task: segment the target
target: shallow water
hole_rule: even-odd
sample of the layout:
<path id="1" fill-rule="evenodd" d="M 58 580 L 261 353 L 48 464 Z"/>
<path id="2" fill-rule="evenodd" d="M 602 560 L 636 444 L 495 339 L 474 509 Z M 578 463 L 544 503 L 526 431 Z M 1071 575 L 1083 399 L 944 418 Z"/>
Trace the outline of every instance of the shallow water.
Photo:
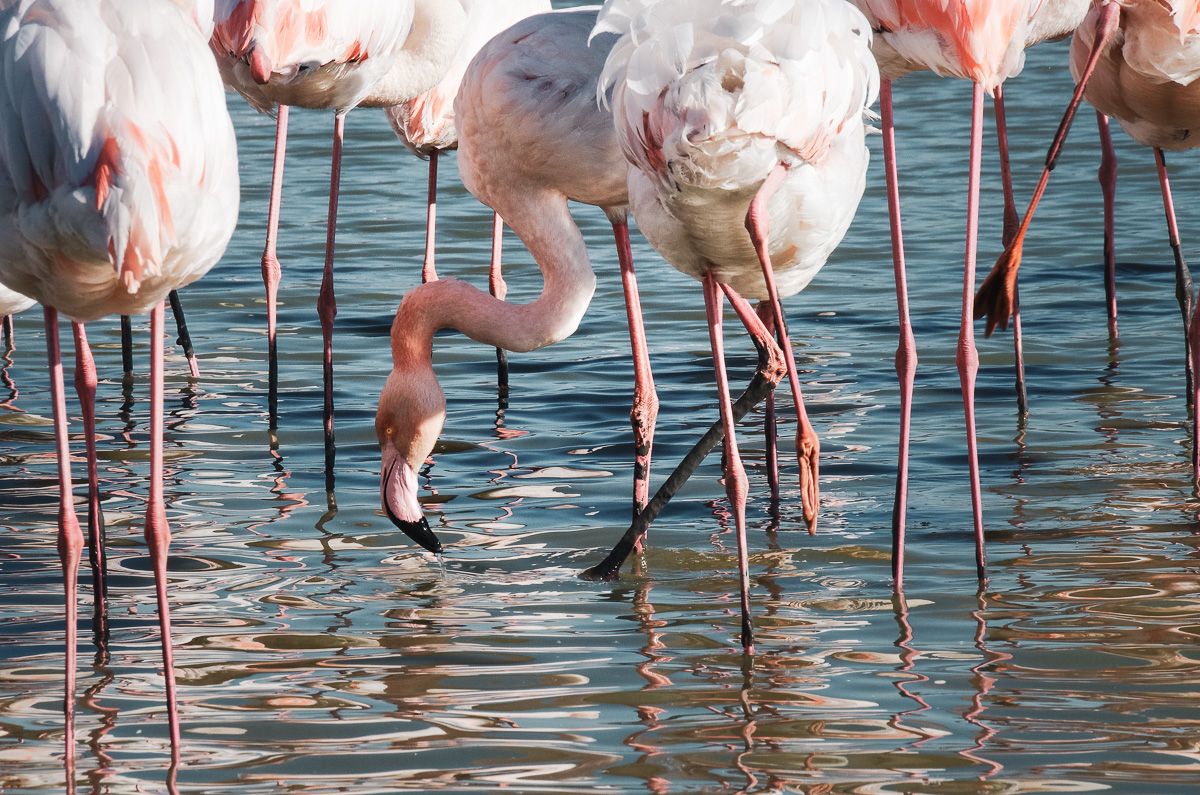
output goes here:
<path id="1" fill-rule="evenodd" d="M 336 509 L 326 500 L 321 447 L 320 336 L 314 308 L 322 254 L 330 117 L 294 112 L 281 233 L 281 426 L 276 440 L 267 432 L 264 312 L 259 268 L 274 125 L 231 96 L 245 177 L 240 228 L 218 270 L 184 293 L 203 376 L 191 383 L 177 353 L 168 360 L 167 492 L 174 536 L 170 586 L 184 734 L 179 789 L 197 792 L 476 790 L 504 787 L 515 791 L 1192 792 L 1200 772 L 1200 587 L 1195 499 L 1189 494 L 1181 329 L 1152 156 L 1118 132 L 1120 344 L 1109 344 L 1104 313 L 1096 134 L 1083 112 L 1028 244 L 1023 294 L 1031 415 L 1023 427 L 1015 420 L 1009 334 L 980 341 L 979 426 L 991 582 L 977 590 L 954 348 L 961 288 L 969 86 L 924 75 L 897 84 L 898 134 L 914 318 L 919 347 L 906 600 L 893 597 L 888 565 L 897 430 L 896 321 L 878 136 L 868 195 L 848 238 L 810 290 L 788 302 L 810 413 L 823 441 L 820 534 L 804 533 L 786 414 L 782 518 L 772 524 L 762 468 L 761 414 L 746 419 L 740 439 L 751 471 L 750 527 L 758 656 L 748 661 L 739 650 L 734 541 L 714 455 L 654 526 L 645 560 L 613 585 L 578 580 L 628 526 L 632 448 L 627 416 L 632 376 L 611 232 L 598 210 L 577 209 L 601 281 L 590 312 L 575 337 L 538 353 L 513 355 L 508 408 L 497 410 L 494 351 L 453 334 L 437 340 L 437 368 L 450 402 L 447 429 L 425 483 L 428 506 L 448 550 L 442 565 L 417 550 L 378 511 L 378 454 L 371 420 L 389 365 L 388 328 L 398 298 L 419 280 L 425 168 L 398 146 L 378 112 L 350 114 L 338 246 Z M 112 645 L 101 655 L 90 645 L 90 573 L 81 574 L 78 784 L 90 792 L 162 791 L 170 764 L 151 573 L 141 534 L 148 464 L 144 333 L 131 403 L 123 393 L 116 323 L 91 327 L 102 379 L 98 409 L 103 490 L 111 560 Z M 21 392 L 0 409 L 0 789 L 12 793 L 62 790 L 62 595 L 54 541 L 54 460 L 39 316 L 18 318 L 18 348 L 4 371 Z M 653 475 L 655 485 L 716 415 L 701 292 L 634 237 L 661 410 Z M 1070 86 L 1063 43 L 1039 48 L 1008 92 L 1019 197 L 1027 197 Z M 439 262 L 443 273 L 485 283 L 489 215 L 458 185 L 451 158 L 444 161 Z M 980 271 L 999 253 L 1000 196 L 989 120 Z M 510 235 L 505 264 L 513 301 L 529 300 L 539 289 L 536 267 Z M 1184 242 L 1196 239 L 1195 164 L 1172 157 Z M 754 368 L 750 345 L 730 332 L 731 378 L 744 384 Z"/>

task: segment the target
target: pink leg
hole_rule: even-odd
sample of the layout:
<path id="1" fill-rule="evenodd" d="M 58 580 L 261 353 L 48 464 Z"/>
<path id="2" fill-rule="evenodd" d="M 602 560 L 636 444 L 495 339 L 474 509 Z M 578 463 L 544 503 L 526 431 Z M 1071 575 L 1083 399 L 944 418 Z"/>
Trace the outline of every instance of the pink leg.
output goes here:
<path id="1" fill-rule="evenodd" d="M 272 429 L 276 426 L 278 414 L 277 304 L 277 294 L 281 276 L 281 267 L 277 257 L 276 250 L 287 139 L 287 132 L 289 108 L 285 105 L 279 105 L 278 112 L 271 189 L 268 212 L 266 245 L 262 259 L 262 276 L 266 288 L 269 360 L 269 382 L 268 397 L 270 424 Z"/>
<path id="2" fill-rule="evenodd" d="M 1004 199 L 1003 245 L 1007 249 L 1016 238 L 1020 222 L 1015 203 L 1009 152 L 1005 107 L 1003 96 L 1003 87 L 997 87 L 994 96 L 994 103 Z M 1018 414 L 1022 417 L 1028 415 L 1028 404 L 1023 357 L 1023 346 L 1018 287 L 1014 282 L 1013 297 L 1013 317 L 1012 321 Z"/>
<path id="3" fill-rule="evenodd" d="M 342 153 L 343 149 L 345 114 L 337 113 L 335 117 L 325 263 L 318 304 L 318 312 L 323 333 L 324 410 L 325 452 L 327 489 L 332 490 L 332 471 L 335 454 L 334 439 L 333 372 L 332 340 L 334 321 L 337 311 L 333 279 L 333 269 Z"/>
<path id="4" fill-rule="evenodd" d="M 633 516 L 637 516 L 649 501 L 649 475 L 659 403 L 651 369 L 637 280 L 633 262 L 627 221 L 613 222 L 613 227 L 620 266 L 631 346 L 635 379 L 633 402 L 630 415 L 635 447 Z M 642 543 L 639 539 L 639 551 Z"/>
<path id="5" fill-rule="evenodd" d="M 1198 353 L 1195 347 L 1195 342 L 1200 333 L 1194 322 L 1193 303 L 1193 288 L 1191 275 L 1183 255 L 1164 155 L 1161 149 L 1156 148 L 1155 153 L 1158 173 L 1168 228 L 1169 238 L 1175 261 L 1177 298 L 1185 325 L 1186 389 L 1193 432 L 1193 479 L 1200 486 L 1200 436 L 1195 435 L 1200 423 L 1197 415 L 1195 365 Z"/>
<path id="6" fill-rule="evenodd" d="M 778 461 L 778 432 L 774 390 L 764 400 L 764 428 L 766 467 L 769 487 L 773 506 L 778 504 L 780 496 Z M 769 302 L 759 302 L 755 310 L 759 319 L 771 334 L 775 333 L 773 308 Z"/>
<path id="7" fill-rule="evenodd" d="M 766 203 L 786 175 L 786 169 L 780 164 L 769 175 L 750 204 L 746 220 L 746 226 L 758 254 L 775 320 L 775 331 L 784 353 L 798 422 L 796 443 L 799 461 L 801 494 L 803 509 L 810 533 L 815 532 L 819 506 L 819 440 L 809 421 L 803 402 L 794 355 L 773 273 L 768 247 L 769 221 Z"/>
<path id="8" fill-rule="evenodd" d="M 493 213 L 492 253 L 489 272 L 489 290 L 491 295 L 501 300 L 505 299 L 507 292 L 507 286 L 503 278 L 502 265 L 504 222 L 499 213 Z M 498 385 L 501 407 L 507 407 L 509 384 L 508 365 L 506 352 L 500 348 L 496 348 Z"/>
<path id="9" fill-rule="evenodd" d="M 1118 336 L 1117 306 L 1115 272 L 1115 197 L 1117 174 L 1116 154 L 1111 137 L 1108 117 L 1097 110 L 1096 115 L 1102 150 L 1101 163 L 1098 174 L 1104 201 L 1104 240 L 1105 288 L 1110 337 L 1115 340 Z"/>
<path id="10" fill-rule="evenodd" d="M 103 639 L 107 634 L 106 618 L 107 572 L 104 544 L 104 522 L 99 489 L 95 420 L 95 400 L 97 388 L 97 373 L 83 324 L 73 322 L 72 327 L 76 354 L 75 385 L 80 403 L 87 449 L 88 471 L 88 545 L 93 581 L 97 634 Z"/>
<path id="11" fill-rule="evenodd" d="M 65 728 L 65 755 L 68 779 L 73 781 L 75 752 L 74 733 L 77 627 L 77 579 L 83 544 L 83 539 L 73 502 L 64 379 L 58 335 L 57 311 L 45 306 L 44 317 L 50 373 L 50 384 L 55 426 L 60 502 L 58 517 L 57 549 L 63 572 L 65 596 L 65 627 L 66 633 L 64 706 Z"/>
<path id="12" fill-rule="evenodd" d="M 704 292 L 717 387 L 720 412 L 725 430 L 725 479 L 727 496 L 735 518 L 741 595 L 742 619 L 741 642 L 746 653 L 754 654 L 753 630 L 750 616 L 748 558 L 745 518 L 748 484 L 737 446 L 730 393 L 724 365 L 722 304 L 720 298 L 720 287 L 711 274 L 706 274 L 704 280 Z"/>
<path id="13" fill-rule="evenodd" d="M 165 682 L 170 735 L 173 749 L 178 749 L 180 733 L 176 699 L 169 605 L 167 594 L 167 561 L 171 535 L 166 515 L 163 494 L 163 436 L 164 430 L 163 375 L 164 307 L 161 302 L 151 312 L 151 416 L 150 420 L 151 440 L 151 472 L 149 496 L 146 518 L 145 535 L 153 563 L 161 632 Z"/>
<path id="14" fill-rule="evenodd" d="M 11 351 L 15 349 L 15 339 L 13 318 L 10 314 L 9 316 L 4 316 L 0 324 L 3 330 L 3 343 L 6 351 Z"/>
<path id="15" fill-rule="evenodd" d="M 895 364 L 900 386 L 900 428 L 897 479 L 892 519 L 893 531 L 892 570 L 895 588 L 901 589 L 903 585 L 908 475 L 908 457 L 912 404 L 917 358 L 915 339 L 910 320 L 899 194 L 891 81 L 883 80 L 880 94 L 888 203 L 900 333 L 899 342 L 895 356 Z"/>
<path id="16" fill-rule="evenodd" d="M 427 203 L 427 231 L 424 260 L 422 272 L 422 283 L 426 283 L 437 279 L 435 256 L 438 166 L 439 152 L 435 150 L 430 154 L 429 163 L 428 194 Z"/>
<path id="17" fill-rule="evenodd" d="M 974 340 L 972 316 L 976 265 L 982 141 L 982 128 L 983 88 L 976 83 L 973 90 L 972 129 L 968 202 L 967 246 L 965 259 L 962 313 L 956 360 L 959 371 L 964 403 L 976 552 L 977 573 L 980 580 L 986 580 L 986 569 L 979 469 L 975 423 L 974 389 L 978 365 L 978 356 Z"/>

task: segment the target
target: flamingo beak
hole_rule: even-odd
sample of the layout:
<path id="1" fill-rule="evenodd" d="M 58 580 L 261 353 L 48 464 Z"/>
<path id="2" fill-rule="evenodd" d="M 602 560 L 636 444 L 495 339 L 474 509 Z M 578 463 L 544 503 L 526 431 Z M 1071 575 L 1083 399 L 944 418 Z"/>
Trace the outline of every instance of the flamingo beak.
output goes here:
<path id="1" fill-rule="evenodd" d="M 259 85 L 265 85 L 270 81 L 273 67 L 270 59 L 266 54 L 261 46 L 253 44 L 247 56 L 252 79 Z"/>
<path id="2" fill-rule="evenodd" d="M 384 509 L 390 521 L 421 547 L 434 554 L 440 554 L 444 551 L 441 543 L 431 529 L 416 497 L 416 474 L 406 460 L 389 445 L 384 450 L 381 471 L 381 498 Z"/>

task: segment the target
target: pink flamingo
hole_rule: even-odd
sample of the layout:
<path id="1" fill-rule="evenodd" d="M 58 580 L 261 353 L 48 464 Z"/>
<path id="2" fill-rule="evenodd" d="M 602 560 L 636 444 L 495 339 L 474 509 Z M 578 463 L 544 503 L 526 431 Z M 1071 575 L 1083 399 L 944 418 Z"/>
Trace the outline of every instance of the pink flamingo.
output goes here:
<path id="1" fill-rule="evenodd" d="M 878 70 L 870 51 L 870 32 L 860 11 L 840 0 L 800 0 L 752 5 L 732 0 L 610 0 L 601 12 L 596 31 L 622 34 L 607 60 L 598 88 L 602 101 L 610 88 L 618 138 L 629 163 L 629 199 L 640 229 L 671 265 L 703 283 L 725 446 L 725 488 L 736 522 L 741 591 L 743 647 L 753 652 L 745 523 L 747 482 L 735 439 L 733 409 L 724 363 L 721 294 L 725 295 L 760 348 L 775 348 L 771 335 L 742 295 L 769 301 L 797 412 L 802 496 L 806 518 L 813 523 L 818 509 L 818 437 L 807 419 L 780 298 L 799 292 L 812 280 L 841 240 L 855 214 L 864 189 L 867 164 L 864 115 L 877 94 Z"/>
<path id="2" fill-rule="evenodd" d="M 429 527 L 418 499 L 417 473 L 433 449 L 445 421 L 445 398 L 431 365 L 433 335 L 441 328 L 453 328 L 480 342 L 508 350 L 529 351 L 549 345 L 574 333 L 593 295 L 595 280 L 582 237 L 567 208 L 568 198 L 603 208 L 613 225 L 627 306 L 636 382 L 632 415 L 636 452 L 634 475 L 635 511 L 645 504 L 658 400 L 651 376 L 626 220 L 628 167 L 619 149 L 610 113 L 596 106 L 596 84 L 614 36 L 602 35 L 588 47 L 588 36 L 596 21 L 595 8 L 542 14 L 521 21 L 483 46 L 466 70 L 454 108 L 459 135 L 459 166 L 467 189 L 505 218 L 535 258 L 546 282 L 541 296 L 525 306 L 505 303 L 459 280 L 445 279 L 422 284 L 404 296 L 392 328 L 393 368 L 380 398 L 376 427 L 381 450 L 381 499 L 387 516 L 424 549 L 440 553 L 442 546 Z"/>
<path id="3" fill-rule="evenodd" d="M 165 569 L 170 535 L 163 498 L 163 302 L 169 291 L 198 279 L 219 259 L 235 227 L 238 204 L 238 177 L 235 140 L 219 76 L 196 24 L 165 0 L 22 0 L 5 11 L 0 57 L 0 171 L 10 177 L 0 181 L 0 281 L 43 304 L 50 369 L 59 476 L 58 548 L 66 593 L 66 746 L 69 771 L 74 757 L 73 719 L 76 654 L 76 579 L 83 541 L 73 505 L 66 410 L 58 331 L 59 311 L 72 318 L 88 443 L 89 474 L 95 471 L 94 430 L 92 424 L 95 377 L 83 323 L 111 314 L 151 313 L 151 470 L 145 532 L 155 571 L 171 737 L 179 747 Z M 202 19 L 201 4 L 179 0 Z"/>
<path id="4" fill-rule="evenodd" d="M 1031 13 L 1042 0 L 854 0 L 867 15 L 876 31 L 875 47 L 883 78 L 880 94 L 893 259 L 901 330 L 895 362 L 901 385 L 901 422 L 899 460 L 893 520 L 893 577 L 898 587 L 903 581 L 911 405 L 917 358 L 909 314 L 896 165 L 891 82 L 917 65 L 940 74 L 969 79 L 973 84 L 972 131 L 968 195 L 968 214 L 962 309 L 956 359 L 964 399 L 977 571 L 980 580 L 987 579 L 979 472 L 975 427 L 974 387 L 978 364 L 971 317 L 971 300 L 974 290 L 977 243 L 983 95 L 994 92 L 1022 67 Z"/>
<path id="5" fill-rule="evenodd" d="M 333 262 L 345 114 L 355 107 L 391 107 L 431 89 L 445 73 L 464 35 L 465 13 L 459 0 L 396 0 L 384 3 L 367 0 L 216 0 L 216 29 L 210 42 L 224 80 L 260 112 L 277 114 L 276 141 L 266 243 L 262 263 L 268 305 L 269 409 L 272 427 L 277 420 L 276 298 L 281 272 L 276 247 L 289 106 L 334 110 L 334 124 L 331 177 L 325 263 L 318 305 L 324 348 L 324 420 L 327 484 L 331 490 L 334 445 L 332 337 L 336 303 L 333 287 Z"/>
<path id="6" fill-rule="evenodd" d="M 422 271 L 422 283 L 436 279 L 435 249 L 438 167 L 440 153 L 457 148 L 457 133 L 454 122 L 453 103 L 466 69 L 473 57 L 491 38 L 524 18 L 551 10 L 550 0 L 513 0 L 500 4 L 490 0 L 460 0 L 467 14 L 464 36 L 449 68 L 439 83 L 428 91 L 385 110 L 400 141 L 414 154 L 429 161 L 426 238 L 425 256 Z M 507 292 L 501 270 L 503 222 L 499 214 L 493 213 L 493 242 L 489 276 L 489 293 L 503 300 Z M 496 348 L 501 392 L 507 392 L 507 362 L 504 349 Z"/>
<path id="7" fill-rule="evenodd" d="M 1113 116 L 1134 140 L 1153 148 L 1175 264 L 1177 297 L 1185 327 L 1188 396 L 1193 434 L 1193 481 L 1200 486 L 1200 415 L 1196 407 L 1196 373 L 1200 364 L 1200 324 L 1194 311 L 1191 277 L 1183 255 L 1166 166 L 1164 150 L 1182 151 L 1196 147 L 1200 126 L 1200 6 L 1198 0 L 1095 0 L 1087 17 L 1077 30 L 1071 42 L 1071 67 L 1078 84 L 1047 155 L 1047 162 L 1018 233 L 977 292 L 976 316 L 987 316 L 987 332 L 1006 327 L 1015 305 L 1015 286 L 1022 257 L 1024 239 L 1080 102 L 1086 97 L 1100 115 Z M 1111 255 L 1111 197 L 1106 190 L 1106 261 Z"/>

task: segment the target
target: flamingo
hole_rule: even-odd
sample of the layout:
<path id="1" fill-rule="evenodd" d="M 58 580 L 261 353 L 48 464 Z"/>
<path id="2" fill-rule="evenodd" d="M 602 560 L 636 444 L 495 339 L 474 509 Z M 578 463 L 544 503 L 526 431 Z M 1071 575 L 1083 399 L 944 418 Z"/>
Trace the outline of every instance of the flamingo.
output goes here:
<path id="1" fill-rule="evenodd" d="M 721 299 L 722 292 L 760 348 L 777 348 L 770 332 L 743 296 L 769 301 L 799 420 L 798 444 L 805 515 L 812 522 L 818 506 L 818 439 L 806 415 L 780 298 L 800 292 L 815 276 L 846 233 L 864 191 L 869 154 L 865 144 L 864 116 L 877 95 L 879 72 L 870 50 L 871 30 L 861 11 L 840 0 L 785 0 L 768 4 L 735 0 L 610 0 L 602 11 L 595 31 L 621 34 L 608 58 L 597 91 L 603 102 L 610 87 L 618 138 L 628 162 L 630 206 L 645 236 L 674 268 L 702 282 L 724 435 L 726 491 L 736 522 L 742 615 L 741 642 L 746 652 L 753 653 L 745 521 L 747 482 L 735 439 L 733 409 L 724 363 Z"/>
<path id="2" fill-rule="evenodd" d="M 448 70 L 437 85 L 416 97 L 384 109 L 399 139 L 415 155 L 429 161 L 429 168 L 425 256 L 422 271 L 422 282 L 437 279 L 435 251 L 438 166 L 440 154 L 457 147 L 457 133 L 454 123 L 453 102 L 468 64 L 481 47 L 494 36 L 524 18 L 551 10 L 550 0 L 511 0 L 502 4 L 489 0 L 459 0 L 466 11 L 466 29 L 461 43 Z M 503 300 L 507 292 L 501 270 L 503 219 L 493 212 L 493 242 L 489 276 L 489 293 Z M 507 393 L 507 362 L 504 349 L 496 348 L 501 394 Z"/>
<path id="3" fill-rule="evenodd" d="M 870 20 L 876 33 L 875 46 L 883 77 L 880 94 L 891 237 L 900 324 L 900 342 L 896 355 L 896 367 L 901 386 L 901 422 L 897 484 L 893 514 L 893 580 L 900 588 L 904 572 L 905 515 L 907 506 L 908 458 L 912 393 L 917 361 L 915 342 L 909 318 L 896 163 L 891 82 L 917 65 L 940 74 L 967 79 L 973 83 L 972 126 L 968 188 L 968 211 L 962 309 L 956 359 L 964 401 L 977 575 L 982 582 L 987 577 L 974 408 L 974 383 L 979 364 L 971 318 L 971 299 L 974 289 L 977 243 L 983 95 L 993 93 L 1022 68 L 1031 14 L 1042 0 L 854 0 Z"/>
<path id="4" fill-rule="evenodd" d="M 1071 44 L 1071 68 L 1078 84 L 1049 151 L 1043 173 L 1023 219 L 1020 230 L 980 287 L 976 300 L 976 316 L 987 316 L 987 333 L 1006 326 L 1013 309 L 1016 279 L 1022 258 L 1024 240 L 1080 102 L 1086 98 L 1100 114 L 1114 117 L 1134 140 L 1153 149 L 1175 265 L 1177 297 L 1184 323 L 1188 397 L 1193 437 L 1192 463 L 1194 484 L 1200 485 L 1200 414 L 1196 406 L 1196 373 L 1200 367 L 1200 327 L 1194 307 L 1190 273 L 1184 260 L 1166 164 L 1165 151 L 1184 151 L 1198 146 L 1196 132 L 1200 131 L 1200 7 L 1198 0 L 1093 0 L 1088 16 L 1076 31 Z M 1106 258 L 1111 248 L 1109 198 L 1106 194 Z"/>
<path id="5" fill-rule="evenodd" d="M 179 728 L 175 697 L 166 568 L 170 535 L 163 498 L 163 302 L 168 293 L 201 277 L 221 256 L 234 230 L 239 199 L 236 145 L 219 76 L 194 20 L 212 13 L 194 0 L 21 0 L 6 7 L 0 25 L 0 282 L 44 305 L 59 479 L 58 546 L 66 595 L 66 749 L 69 770 L 74 758 L 73 716 L 76 657 L 76 577 L 83 542 L 73 503 L 58 313 L 71 317 L 82 387 L 90 474 L 95 470 L 94 430 L 91 424 L 96 374 L 87 347 L 84 323 L 112 314 L 151 313 L 151 471 L 145 530 L 155 573 L 171 739 L 178 749 Z M 194 14 L 190 20 L 176 5 Z"/>
<path id="6" fill-rule="evenodd" d="M 334 110 L 334 124 L 330 192 L 325 262 L 318 306 L 323 339 L 324 423 L 327 489 L 331 491 L 334 444 L 332 339 L 336 303 L 333 288 L 333 259 L 345 115 L 354 107 L 390 107 L 431 89 L 445 73 L 464 35 L 465 13 L 459 0 L 397 0 L 385 3 L 368 0 L 217 0 L 215 29 L 211 42 L 223 79 L 261 113 L 276 113 L 277 125 L 273 171 L 262 272 L 267 294 L 269 377 L 268 397 L 271 426 L 277 422 L 278 369 L 276 339 L 276 298 L 281 272 L 276 250 L 289 106 Z"/>
<path id="7" fill-rule="evenodd" d="M 535 257 L 546 283 L 542 294 L 528 305 L 509 304 L 454 278 L 429 281 L 409 291 L 398 308 L 391 334 L 393 367 L 380 397 L 375 427 L 381 450 L 381 501 L 389 519 L 425 549 L 438 554 L 443 547 L 429 527 L 418 499 L 417 472 L 431 453 L 444 424 L 446 403 L 431 363 L 433 335 L 441 328 L 453 328 L 480 342 L 515 351 L 535 350 L 565 338 L 575 331 L 594 293 L 595 279 L 581 234 L 568 212 L 567 199 L 601 207 L 613 225 L 626 301 L 636 377 L 631 419 L 635 439 L 634 511 L 645 505 L 658 401 L 651 374 L 627 227 L 627 165 L 619 149 L 611 114 L 595 104 L 597 80 L 615 36 L 603 35 L 587 45 L 598 14 L 594 6 L 528 17 L 493 39 L 479 51 L 466 70 L 454 108 L 459 135 L 459 166 L 466 188 L 505 219 Z"/>

